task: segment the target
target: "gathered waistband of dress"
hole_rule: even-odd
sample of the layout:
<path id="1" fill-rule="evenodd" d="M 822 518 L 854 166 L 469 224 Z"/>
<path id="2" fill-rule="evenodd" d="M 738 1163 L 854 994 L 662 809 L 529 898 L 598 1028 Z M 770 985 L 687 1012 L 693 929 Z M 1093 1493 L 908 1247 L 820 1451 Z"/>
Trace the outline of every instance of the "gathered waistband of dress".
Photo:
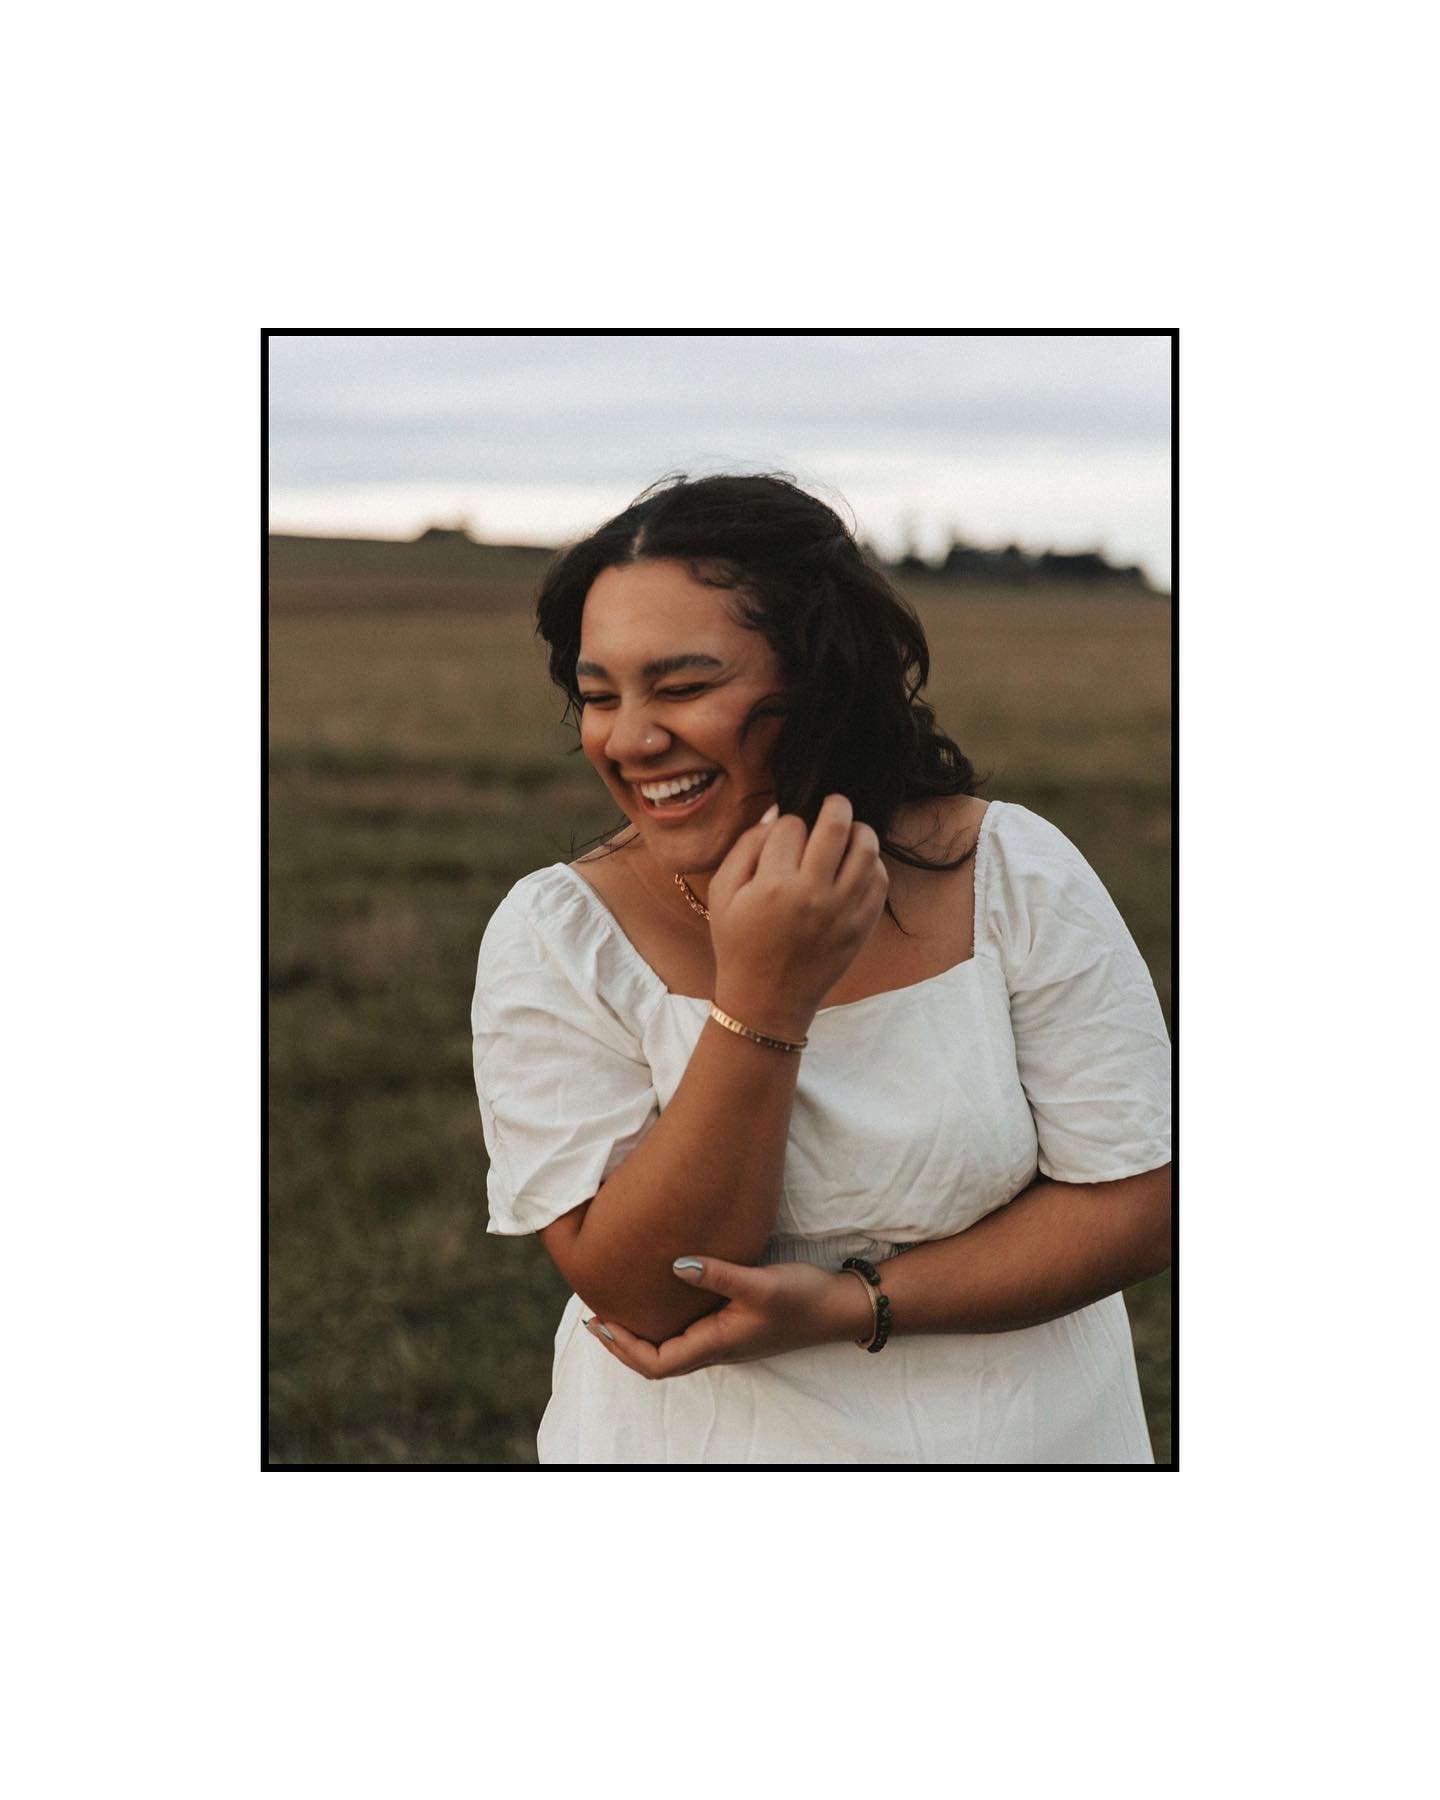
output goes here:
<path id="1" fill-rule="evenodd" d="M 801 1262 L 836 1269 L 849 1257 L 861 1257 L 873 1262 L 885 1260 L 912 1247 L 908 1244 L 900 1244 L 872 1238 L 863 1234 L 842 1234 L 819 1238 L 776 1235 L 771 1238 L 761 1259 L 762 1266 L 776 1263 Z"/>

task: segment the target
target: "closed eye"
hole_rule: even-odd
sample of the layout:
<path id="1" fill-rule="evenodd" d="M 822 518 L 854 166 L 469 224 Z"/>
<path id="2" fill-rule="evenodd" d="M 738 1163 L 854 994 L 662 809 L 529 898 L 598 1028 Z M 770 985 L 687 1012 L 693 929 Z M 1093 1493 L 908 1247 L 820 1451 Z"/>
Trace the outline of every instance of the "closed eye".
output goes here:
<path id="1" fill-rule="evenodd" d="M 692 684 L 684 686 L 659 690 L 660 697 L 687 698 L 705 691 L 705 684 Z M 599 705 L 609 703 L 616 697 L 606 692 L 596 694 L 581 694 L 581 705 Z"/>

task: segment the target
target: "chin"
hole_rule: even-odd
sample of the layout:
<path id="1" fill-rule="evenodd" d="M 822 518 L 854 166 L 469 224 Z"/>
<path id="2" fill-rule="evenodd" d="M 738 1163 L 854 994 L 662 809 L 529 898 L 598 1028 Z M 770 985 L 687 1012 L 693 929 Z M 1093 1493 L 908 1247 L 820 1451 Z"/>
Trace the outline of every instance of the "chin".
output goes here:
<path id="1" fill-rule="evenodd" d="M 705 846 L 682 845 L 669 838 L 645 832 L 642 826 L 641 831 L 645 846 L 656 863 L 667 870 L 688 874 L 695 872 L 705 873 L 717 869 L 735 840 L 726 841 L 720 849 L 712 850 Z"/>
<path id="2" fill-rule="evenodd" d="M 738 837 L 738 833 L 721 839 L 717 848 L 712 849 L 705 845 L 682 845 L 667 833 L 647 831 L 643 822 L 636 822 L 642 841 L 653 862 L 668 875 L 708 875 L 717 870 Z"/>

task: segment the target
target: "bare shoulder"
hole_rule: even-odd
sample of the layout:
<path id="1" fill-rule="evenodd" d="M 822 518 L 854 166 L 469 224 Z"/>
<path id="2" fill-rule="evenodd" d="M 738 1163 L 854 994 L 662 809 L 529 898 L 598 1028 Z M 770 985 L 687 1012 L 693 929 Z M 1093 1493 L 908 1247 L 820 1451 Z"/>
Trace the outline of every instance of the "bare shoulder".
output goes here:
<path id="1" fill-rule="evenodd" d="M 635 887 L 634 862 L 639 840 L 632 828 L 626 828 L 594 849 L 575 859 L 569 865 L 614 909 Z"/>
<path id="2" fill-rule="evenodd" d="M 627 830 L 568 865 L 592 888 L 639 955 L 672 993 L 701 996 L 710 993 L 714 978 L 707 931 L 694 929 L 695 918 L 672 887 L 666 894 L 663 877 L 658 876 L 637 836 Z"/>
<path id="3" fill-rule="evenodd" d="M 953 795 L 931 797 L 902 803 L 892 822 L 890 837 L 896 844 L 936 861 L 953 861 L 973 847 L 989 803 L 976 796 Z"/>
<path id="4" fill-rule="evenodd" d="M 919 869 L 891 855 L 885 857 L 891 901 L 901 909 L 908 924 L 917 927 L 922 937 L 938 943 L 938 966 L 944 967 L 966 955 L 974 900 L 975 846 L 987 803 L 973 796 L 936 796 L 904 804 L 895 816 L 889 836 L 894 843 L 936 865 L 952 864 L 964 857 L 959 867 Z M 921 975 L 934 972 L 927 964 Z"/>
<path id="5" fill-rule="evenodd" d="M 568 865 L 585 881 L 642 956 L 653 968 L 661 968 L 664 952 L 655 942 L 654 933 L 664 929 L 664 920 L 659 915 L 651 892 L 639 875 L 638 864 L 642 852 L 636 837 L 623 832 Z"/>

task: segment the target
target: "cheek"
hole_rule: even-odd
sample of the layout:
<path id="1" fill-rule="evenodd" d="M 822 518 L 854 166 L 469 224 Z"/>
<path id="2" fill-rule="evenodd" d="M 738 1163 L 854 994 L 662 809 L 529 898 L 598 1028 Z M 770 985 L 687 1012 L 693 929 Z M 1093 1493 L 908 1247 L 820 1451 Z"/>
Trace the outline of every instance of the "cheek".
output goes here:
<path id="1" fill-rule="evenodd" d="M 731 708 L 706 716 L 696 714 L 697 732 L 719 759 L 730 761 L 745 761 L 752 758 L 758 746 L 766 741 L 765 721 L 757 722 L 742 739 L 745 712 Z"/>
<path id="2" fill-rule="evenodd" d="M 587 708 L 581 715 L 580 740 L 582 751 L 597 766 L 605 761 L 605 747 L 607 736 L 600 715 Z"/>

